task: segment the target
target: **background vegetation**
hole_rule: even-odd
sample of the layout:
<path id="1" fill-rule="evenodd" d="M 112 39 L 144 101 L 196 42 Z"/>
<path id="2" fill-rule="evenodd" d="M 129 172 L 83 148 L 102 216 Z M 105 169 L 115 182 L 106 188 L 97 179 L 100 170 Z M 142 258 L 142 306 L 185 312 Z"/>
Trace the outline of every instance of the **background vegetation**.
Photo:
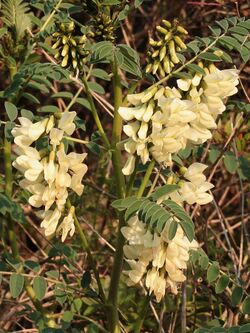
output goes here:
<path id="1" fill-rule="evenodd" d="M 116 188 L 111 161 L 100 143 L 100 136 L 90 111 L 90 105 L 85 93 L 86 88 L 76 76 L 70 78 L 66 70 L 56 65 L 51 46 L 52 33 L 56 30 L 55 22 L 62 20 L 70 14 L 73 20 L 84 25 L 91 17 L 95 17 L 95 5 L 90 1 L 41 1 L 19 2 L 19 12 L 13 17 L 13 1 L 9 0 L 9 11 L 3 10 L 5 1 L 1 1 L 0 34 L 0 78 L 1 142 L 0 224 L 1 242 L 0 281 L 0 332 L 35 332 L 52 333 L 107 332 L 105 315 L 101 304 L 95 277 L 88 259 L 88 251 L 94 255 L 105 291 L 109 286 L 117 228 L 116 215 L 111 203 L 116 197 Z M 246 47 L 239 53 L 236 45 L 229 46 L 227 63 L 232 63 L 240 70 L 240 92 L 229 101 L 227 110 L 220 119 L 218 128 L 213 132 L 213 140 L 194 149 L 186 149 L 179 158 L 189 163 L 199 161 L 209 165 L 208 177 L 216 187 L 213 191 L 214 201 L 205 207 L 195 206 L 191 212 L 196 228 L 196 237 L 205 252 L 193 253 L 187 281 L 182 287 L 182 293 L 176 296 L 168 294 L 159 305 L 152 299 L 149 307 L 145 307 L 141 289 L 127 286 L 122 281 L 119 293 L 119 307 L 121 321 L 124 332 L 139 332 L 140 321 L 145 319 L 140 332 L 220 332 L 250 332 L 250 304 L 249 237 L 250 125 L 250 109 L 249 64 L 250 42 L 249 38 L 243 41 L 239 30 L 234 32 L 234 39 Z M 76 140 L 87 140 L 88 164 L 89 170 L 84 179 L 85 189 L 82 197 L 72 196 L 81 226 L 90 241 L 86 251 L 81 248 L 82 239 L 77 235 L 63 244 L 55 239 L 46 239 L 39 227 L 40 221 L 35 212 L 27 203 L 27 193 L 17 186 L 18 174 L 14 175 L 9 196 L 5 183 L 8 176 L 8 164 L 3 160 L 7 149 L 11 149 L 11 139 L 10 131 L 18 114 L 32 119 L 39 119 L 48 113 L 70 109 L 77 111 L 77 129 L 74 146 L 75 151 L 82 152 L 86 149 Z M 228 17 L 248 17 L 250 12 L 250 1 L 204 1 L 147 0 L 143 1 L 122 1 L 121 11 L 114 8 L 121 15 L 116 28 L 116 44 L 125 44 L 138 52 L 141 65 L 145 64 L 149 38 L 153 35 L 155 26 L 164 18 L 171 21 L 176 18 L 188 30 L 187 43 L 197 36 L 205 37 L 211 34 L 209 26 Z M 111 137 L 113 104 L 112 86 L 107 63 L 96 66 L 94 60 L 88 86 L 92 91 L 96 106 L 107 135 Z M 134 54 L 131 61 L 121 66 L 124 91 L 134 83 L 138 68 L 138 60 Z M 17 237 L 18 256 L 11 248 L 10 237 Z M 140 84 L 139 89 L 147 85 L 145 78 Z M 114 1 L 104 1 L 107 6 L 117 3 Z M 104 49 L 95 56 L 104 57 Z M 82 27 L 76 26 L 80 33 Z M 15 154 L 12 148 L 12 160 Z"/>

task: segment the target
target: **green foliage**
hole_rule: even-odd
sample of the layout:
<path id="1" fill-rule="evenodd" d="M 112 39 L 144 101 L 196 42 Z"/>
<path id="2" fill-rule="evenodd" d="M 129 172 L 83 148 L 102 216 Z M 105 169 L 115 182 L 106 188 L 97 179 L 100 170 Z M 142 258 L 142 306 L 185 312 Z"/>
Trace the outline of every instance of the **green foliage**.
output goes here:
<path id="1" fill-rule="evenodd" d="M 110 81 L 110 77 L 108 73 L 105 70 L 97 68 L 95 68 L 91 70 L 91 75 L 95 77 L 99 78 L 103 80 Z"/>
<path id="2" fill-rule="evenodd" d="M 250 312 L 250 298 L 248 295 L 244 300 L 242 304 L 242 310 L 243 314 L 248 314 L 249 316 Z"/>
<path id="3" fill-rule="evenodd" d="M 6 88 L 2 97 L 6 99 L 11 99 L 16 97 L 20 98 L 24 98 L 36 104 L 40 104 L 40 101 L 33 95 L 25 91 L 29 88 L 48 93 L 51 88 L 52 84 L 52 80 L 59 81 L 68 77 L 68 72 L 60 67 L 60 66 L 49 63 L 37 63 L 35 64 L 31 64 L 23 65 L 15 75 L 9 87 Z"/>
<path id="4" fill-rule="evenodd" d="M 244 333 L 250 332 L 250 324 L 245 324 L 247 325 L 239 326 L 233 326 L 228 328 L 220 327 L 204 328 L 200 328 L 195 330 L 194 333 L 241 333 L 246 332 Z"/>
<path id="5" fill-rule="evenodd" d="M 140 66 L 139 57 L 136 51 L 135 51 L 130 47 L 126 45 L 120 44 L 116 46 L 115 55 L 118 66 L 126 72 L 130 73 L 136 76 L 137 77 L 141 77 L 141 73 Z"/>
<path id="6" fill-rule="evenodd" d="M 171 200 L 165 200 L 167 201 L 163 201 L 163 204 L 170 209 L 171 213 L 177 218 L 177 220 L 180 224 L 183 230 L 190 242 L 194 239 L 194 226 L 193 222 L 189 216 L 182 207 L 178 205 L 178 204 Z"/>
<path id="7" fill-rule="evenodd" d="M 188 239 L 192 241 L 194 237 L 194 226 L 192 221 L 188 215 L 182 207 L 170 200 L 165 200 L 161 203 L 164 207 L 149 199 L 156 200 L 162 196 L 174 191 L 179 187 L 175 185 L 166 185 L 155 191 L 153 195 L 147 199 L 148 198 L 143 198 L 137 199 L 134 197 L 116 200 L 111 204 L 114 208 L 120 211 L 125 211 L 124 217 L 126 222 L 127 221 L 136 214 L 138 214 L 138 218 L 144 223 L 154 230 L 159 233 L 164 229 L 166 223 L 170 223 L 168 231 L 170 240 L 174 238 L 177 226 L 174 222 L 172 225 L 172 220 L 178 223 L 182 228 Z"/>
<path id="8" fill-rule="evenodd" d="M 151 196 L 154 201 L 156 201 L 161 197 L 171 193 L 172 192 L 178 189 L 180 187 L 177 185 L 164 185 L 155 190 L 153 194 Z"/>
<path id="9" fill-rule="evenodd" d="M 112 308 L 108 302 L 104 304 L 98 289 L 95 269 L 99 272 L 105 295 L 108 296 L 109 275 L 112 261 L 110 250 L 105 251 L 103 243 L 122 244 L 113 240 L 117 233 L 114 210 L 110 209 L 110 197 L 114 198 L 113 188 L 119 185 L 111 167 L 110 158 L 116 146 L 112 144 L 109 150 L 99 145 L 101 131 L 97 131 L 88 111 L 93 112 L 93 107 L 84 90 L 82 79 L 83 72 L 102 123 L 106 125 L 108 139 L 112 136 L 111 120 L 102 111 L 113 112 L 111 105 L 114 93 L 112 89 L 113 69 L 116 64 L 122 73 L 122 90 L 132 92 L 141 86 L 157 83 L 156 79 L 144 74 L 141 68 L 138 50 L 143 54 L 144 43 L 131 39 L 134 49 L 120 41 L 118 32 L 116 42 L 105 40 L 95 43 L 96 39 L 90 37 L 87 47 L 90 54 L 81 73 L 63 69 L 60 65 L 49 62 L 55 54 L 51 47 L 51 37 L 59 23 L 73 21 L 79 33 L 91 32 L 91 22 L 102 13 L 111 18 L 112 28 L 119 29 L 124 19 L 144 2 L 143 0 L 126 1 L 120 0 L 88 0 L 76 1 L 38 0 L 26 1 L 3 0 L 1 10 L 4 26 L 0 28 L 0 38 L 4 40 L 10 35 L 20 49 L 24 49 L 25 56 L 4 53 L 1 44 L 0 53 L 4 75 L 3 84 L 9 85 L 0 94 L 5 113 L 2 119 L 4 124 L 3 134 L 8 141 L 12 140 L 11 131 L 19 115 L 35 121 L 43 119 L 46 113 L 56 115 L 68 108 L 77 111 L 75 122 L 77 129 L 81 129 L 73 138 L 79 141 L 65 143 L 70 150 L 80 151 L 79 140 L 87 138 L 88 142 L 81 151 L 89 153 L 89 172 L 83 196 L 76 201 L 74 193 L 70 198 L 75 204 L 80 217 L 84 216 L 93 230 L 90 243 L 80 249 L 82 237 L 76 237 L 68 244 L 58 244 L 51 238 L 45 243 L 44 236 L 34 231 L 40 217 L 27 205 L 24 210 L 32 224 L 27 224 L 23 211 L 23 203 L 27 196 L 25 191 L 16 190 L 19 174 L 14 175 L 14 191 L 11 199 L 4 194 L 4 175 L 1 180 L 0 211 L 2 219 L 0 230 L 3 247 L 9 250 L 7 217 L 14 221 L 14 230 L 18 240 L 22 259 L 27 254 L 23 244 L 38 253 L 38 261 L 28 260 L 14 260 L 4 249 L 0 264 L 0 278 L 3 288 L 9 284 L 11 296 L 15 298 L 20 296 L 28 280 L 34 290 L 36 301 L 32 305 L 24 304 L 20 316 L 25 315 L 24 325 L 33 321 L 40 333 L 79 333 L 82 328 L 88 333 L 106 331 L 99 325 L 106 325 L 105 314 L 110 315 Z M 221 269 L 217 261 L 211 261 L 201 248 L 190 251 L 191 270 L 196 276 L 187 281 L 187 321 L 191 332 L 197 327 L 206 326 L 205 321 L 209 317 L 207 328 L 198 328 L 195 333 L 215 332 L 238 333 L 250 332 L 249 324 L 243 325 L 250 312 L 250 301 L 244 280 L 235 282 L 231 261 L 225 259 L 227 254 L 221 247 L 214 247 L 214 236 L 220 228 L 216 220 L 212 226 L 205 222 L 210 210 L 200 206 L 197 215 L 197 236 L 213 259 L 224 261 Z M 187 51 L 177 54 L 180 63 L 170 75 L 171 79 L 176 78 L 192 79 L 194 73 L 205 75 L 206 71 L 194 62 L 201 60 L 205 68 L 213 62 L 223 67 L 223 62 L 233 62 L 238 52 L 245 63 L 250 58 L 250 19 L 232 17 L 217 21 L 215 27 L 210 28 L 213 35 L 205 38 L 197 38 L 189 43 Z M 177 190 L 179 185 L 165 185 L 157 187 L 162 182 L 160 178 L 153 193 L 140 199 L 136 197 L 136 190 L 145 171 L 144 166 L 139 165 L 131 193 L 135 195 L 113 201 L 112 206 L 126 222 L 135 214 L 152 231 L 159 233 L 166 227 L 169 240 L 174 239 L 178 226 L 182 228 L 190 242 L 194 239 L 194 223 L 183 208 L 171 200 L 164 200 L 168 195 Z M 212 142 L 207 151 L 204 145 L 195 148 L 191 145 L 173 156 L 173 167 L 167 169 L 163 164 L 159 170 L 164 178 L 175 173 L 176 166 L 206 158 L 213 165 L 220 157 L 222 162 L 216 171 L 220 173 L 220 167 L 227 178 L 234 175 L 242 180 L 250 180 L 249 154 L 246 148 L 247 139 L 235 138 L 238 154 L 233 144 L 222 154 L 224 117 L 221 118 L 220 138 Z M 138 319 L 145 317 L 143 331 L 153 332 L 159 330 L 156 322 L 139 289 L 125 286 L 122 279 L 119 288 L 119 317 L 126 332 L 134 331 Z M 164 310 L 163 325 L 179 311 L 181 299 L 168 293 L 161 305 L 151 302 L 157 313 Z M 229 100 L 226 116 L 240 113 L 248 117 L 250 105 L 242 101 Z M 48 289 L 50 297 L 44 310 L 56 315 L 57 327 L 46 327 L 48 319 L 42 316 L 43 300 Z M 221 319 L 230 307 L 239 320 L 239 325 L 228 328 Z M 48 137 L 44 137 L 36 141 L 36 147 L 48 148 Z M 238 236 L 241 219 L 237 214 L 238 221 L 231 229 Z M 19 223 L 23 223 L 26 233 L 19 233 Z M 245 123 L 238 131 L 248 131 L 249 124 Z M 88 224 L 81 224 L 82 230 L 89 234 Z M 178 314 L 176 318 L 176 332 L 180 331 Z M 249 204 L 247 198 L 244 202 L 245 215 Z M 224 234 L 218 234 L 219 242 L 224 242 Z M 208 304 L 214 307 L 212 312 L 208 312 Z M 92 263 L 92 252 L 98 263 Z M 29 13 L 29 5 L 37 16 Z M 109 290 L 111 294 L 116 284 L 112 284 Z M 147 2 L 141 13 L 151 5 Z M 139 313 L 141 309 L 146 310 L 142 317 Z M 11 159 L 16 152 L 12 148 Z M 220 196 L 215 191 L 215 200 Z M 236 242 L 235 251 L 239 243 L 236 237 Z M 232 186 L 232 195 L 236 195 Z M 234 211 L 230 204 L 229 211 Z M 201 279 L 206 275 L 207 281 Z"/>
<path id="10" fill-rule="evenodd" d="M 83 289 L 88 288 L 89 288 L 91 281 L 91 275 L 89 271 L 88 271 L 84 272 L 84 273 L 81 280 L 81 285 Z"/>
<path id="11" fill-rule="evenodd" d="M 92 50 L 93 54 L 92 52 L 90 63 L 94 64 L 99 63 L 107 62 L 112 60 L 113 58 L 113 51 L 114 47 L 112 43 L 108 41 L 103 41 L 95 44 Z"/>
<path id="12" fill-rule="evenodd" d="M 218 280 L 215 286 L 215 290 L 217 294 L 221 293 L 225 290 L 229 283 L 229 277 L 226 275 L 222 275 Z"/>
<path id="13" fill-rule="evenodd" d="M 222 61 L 222 59 L 214 54 L 210 52 L 204 52 L 199 55 L 199 59 L 206 60 L 212 62 L 218 62 Z"/>
<path id="14" fill-rule="evenodd" d="M 2 6 L 1 10 L 2 14 L 2 19 L 6 26 L 13 29 L 14 27 L 14 32 L 16 36 L 16 42 L 20 41 L 23 37 L 26 29 L 31 27 L 31 22 L 28 14 L 29 8 L 28 4 L 22 0 L 3 0 L 2 2 Z"/>
<path id="15" fill-rule="evenodd" d="M 139 57 L 136 51 L 135 51 L 129 46 L 123 44 L 119 44 L 115 47 L 111 42 L 107 41 L 101 41 L 103 42 L 96 43 L 93 48 L 93 52 L 91 58 L 91 63 L 94 64 L 100 63 L 113 62 L 115 57 L 118 66 L 126 72 L 130 73 L 138 77 L 141 77 L 141 74 L 139 61 Z M 102 80 L 104 75 L 105 79 L 107 79 L 107 75 L 102 72 Z M 91 73 L 95 72 L 95 68 Z M 100 71 L 99 74 L 100 76 Z"/>
<path id="16" fill-rule="evenodd" d="M 41 276 L 38 276 L 34 278 L 33 282 L 33 286 L 36 296 L 38 300 L 42 300 L 45 295 L 47 286 L 46 280 Z"/>
<path id="17" fill-rule="evenodd" d="M 208 268 L 207 275 L 207 279 L 209 283 L 213 282 L 218 278 L 219 274 L 219 266 L 217 262 L 215 262 Z"/>
<path id="18" fill-rule="evenodd" d="M 242 287 L 237 286 L 233 289 L 231 299 L 232 304 L 234 307 L 238 305 L 241 302 L 243 295 L 244 292 Z"/>
<path id="19" fill-rule="evenodd" d="M 198 57 L 201 59 L 213 62 L 217 62 L 223 60 L 230 62 L 232 62 L 231 57 L 227 54 L 227 50 L 231 51 L 233 50 L 240 53 L 242 60 L 246 63 L 250 58 L 250 47 L 248 43 L 247 45 L 248 36 L 250 29 L 249 19 L 232 17 L 234 18 L 226 18 L 220 21 L 216 21 L 216 27 L 210 27 L 211 32 L 215 36 L 207 38 L 198 38 L 187 45 L 189 51 L 199 55 Z M 216 50 L 222 50 L 223 52 L 222 56 L 218 56 L 211 52 Z M 201 51 L 202 47 L 210 48 L 211 46 L 211 51 Z"/>
<path id="20" fill-rule="evenodd" d="M 15 105 L 9 102 L 5 102 L 5 108 L 10 121 L 14 121 L 17 117 L 18 115 L 18 111 Z"/>
<path id="21" fill-rule="evenodd" d="M 236 169 L 237 171 L 238 165 L 238 161 L 236 157 L 233 153 L 229 152 L 227 152 L 224 156 L 224 164 L 228 172 L 232 173 L 231 174 L 235 173 Z"/>
<path id="22" fill-rule="evenodd" d="M 23 289 L 24 285 L 24 277 L 20 274 L 13 273 L 10 278 L 10 282 L 9 283 L 11 296 L 14 298 L 17 298 L 21 293 Z"/>
<path id="23" fill-rule="evenodd" d="M 0 193 L 0 213 L 2 216 L 6 216 L 7 213 L 9 213 L 12 219 L 21 223 L 25 223 L 26 221 L 23 211 L 23 210 L 19 204 L 11 200 L 9 197 L 2 193 Z"/>

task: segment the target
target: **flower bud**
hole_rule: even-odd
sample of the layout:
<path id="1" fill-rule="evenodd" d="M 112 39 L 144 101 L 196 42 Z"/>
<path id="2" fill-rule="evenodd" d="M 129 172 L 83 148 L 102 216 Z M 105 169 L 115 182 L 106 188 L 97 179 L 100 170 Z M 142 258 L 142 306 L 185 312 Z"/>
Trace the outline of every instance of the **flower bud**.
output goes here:
<path id="1" fill-rule="evenodd" d="M 69 49 L 69 45 L 67 44 L 65 44 L 62 51 L 61 55 L 64 57 L 68 54 Z"/>
<path id="2" fill-rule="evenodd" d="M 180 37 L 178 36 L 174 36 L 174 40 L 178 46 L 182 49 L 187 49 L 187 47 Z"/>
<path id="3" fill-rule="evenodd" d="M 152 46 L 156 46 L 157 45 L 157 41 L 156 41 L 151 38 L 149 40 L 149 44 Z"/>
<path id="4" fill-rule="evenodd" d="M 156 29 L 157 31 L 165 35 L 168 34 L 168 30 L 160 26 L 157 26 Z"/>
<path id="5" fill-rule="evenodd" d="M 152 58 L 156 58 L 159 54 L 159 52 L 161 51 L 157 50 L 152 54 Z"/>
<path id="6" fill-rule="evenodd" d="M 187 35 L 188 33 L 187 29 L 186 31 L 182 26 L 177 26 L 176 30 L 178 31 L 176 32 L 180 32 L 179 33 Z"/>
<path id="7" fill-rule="evenodd" d="M 160 52 L 160 61 L 162 61 L 166 55 L 166 50 L 167 52 L 166 46 L 163 46 Z"/>
<path id="8" fill-rule="evenodd" d="M 173 40 L 172 39 L 169 43 L 169 47 L 170 55 L 171 59 L 174 64 L 178 64 L 180 61 L 176 54 L 175 49 L 175 45 Z"/>
<path id="9" fill-rule="evenodd" d="M 170 185 L 174 183 L 174 178 L 172 174 L 171 176 L 169 176 L 167 180 L 167 184 Z"/>
<path id="10" fill-rule="evenodd" d="M 153 87 L 155 88 L 148 89 L 145 93 L 141 100 L 142 103 L 145 103 L 149 101 L 154 95 L 157 91 L 157 87 Z"/>
<path id="11" fill-rule="evenodd" d="M 187 170 L 187 168 L 183 166 L 179 168 L 179 173 L 182 175 L 184 175 Z"/>
<path id="12" fill-rule="evenodd" d="M 170 22 L 167 20 L 163 19 L 162 22 L 167 28 L 171 28 L 172 26 L 171 22 Z"/>
<path id="13" fill-rule="evenodd" d="M 167 57 L 166 56 L 163 62 L 163 65 L 164 69 L 167 74 L 170 73 L 171 69 L 170 62 L 169 63 L 169 58 Z"/>
<path id="14" fill-rule="evenodd" d="M 164 41 L 165 39 L 165 42 L 167 42 L 172 38 L 172 34 L 173 33 L 169 32 L 165 35 Z"/>

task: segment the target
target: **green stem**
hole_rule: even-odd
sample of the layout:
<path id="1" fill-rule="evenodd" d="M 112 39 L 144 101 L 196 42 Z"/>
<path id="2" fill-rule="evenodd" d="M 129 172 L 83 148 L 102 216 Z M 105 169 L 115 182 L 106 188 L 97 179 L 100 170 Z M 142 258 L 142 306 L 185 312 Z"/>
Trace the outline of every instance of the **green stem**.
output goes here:
<path id="1" fill-rule="evenodd" d="M 95 278 L 97 282 L 98 287 L 100 296 L 103 302 L 105 303 L 106 299 L 104 291 L 102 287 L 102 286 L 99 274 L 96 263 L 92 255 L 89 244 L 87 240 L 76 215 L 75 213 L 74 216 L 74 222 L 79 236 L 81 241 L 81 243 L 83 250 L 87 252 L 88 258 L 90 265 L 93 270 Z M 71 206 L 71 204 L 69 200 L 68 199 L 67 204 L 68 208 L 72 207 Z"/>
<path id="2" fill-rule="evenodd" d="M 93 98 L 90 91 L 86 80 L 84 76 L 82 80 L 82 81 L 84 85 L 86 94 L 89 102 L 90 104 L 92 114 L 97 127 L 100 134 L 104 143 L 106 148 L 109 149 L 110 149 L 110 144 L 108 139 L 106 135 L 104 130 L 97 112 Z"/>
<path id="3" fill-rule="evenodd" d="M 90 142 L 88 141 L 79 139 L 71 137 L 65 136 L 63 136 L 63 138 L 69 141 L 80 143 L 84 144 L 88 144 Z"/>
<path id="4" fill-rule="evenodd" d="M 70 102 L 67 106 L 65 110 L 63 111 L 65 112 L 70 110 L 70 109 L 75 103 L 78 97 L 82 91 L 83 89 L 83 87 L 80 87 Z"/>
<path id="5" fill-rule="evenodd" d="M 139 157 L 137 155 L 136 158 L 134 170 L 132 174 L 130 176 L 127 184 L 126 191 L 126 197 L 129 197 L 132 193 L 134 183 L 137 171 L 139 161 Z"/>
<path id="6" fill-rule="evenodd" d="M 137 194 L 137 197 L 140 198 L 142 197 L 149 180 L 155 165 L 155 161 L 153 160 L 152 159 L 148 167 L 144 177 Z"/>
<path id="7" fill-rule="evenodd" d="M 112 159 L 116 182 L 117 180 L 117 194 L 119 198 L 125 197 L 125 179 L 122 173 L 121 157 L 121 153 L 119 148 L 117 144 L 121 141 L 122 125 L 122 117 L 119 115 L 118 110 L 122 103 L 122 90 L 121 83 L 116 62 L 112 63 L 113 76 L 113 80 L 114 102 L 114 117 L 113 121 L 112 142 Z"/>
<path id="8" fill-rule="evenodd" d="M 121 153 L 119 148 L 117 144 L 121 140 L 122 124 L 122 119 L 118 112 L 118 110 L 122 103 L 122 91 L 120 78 L 118 72 L 116 61 L 112 64 L 113 76 L 114 106 L 114 116 L 112 138 L 112 160 L 114 169 L 115 179 L 117 183 L 117 196 L 122 199 L 125 195 L 125 179 L 122 173 L 121 158 Z M 123 248 L 125 240 L 121 232 L 121 229 L 124 224 L 124 220 L 122 214 L 119 214 L 119 219 L 118 232 L 114 262 L 111 277 L 108 299 L 108 305 L 110 306 L 110 310 L 108 314 L 110 333 L 121 333 L 119 322 L 118 305 L 118 294 L 121 271 L 122 271 L 123 257 Z"/>
<path id="9" fill-rule="evenodd" d="M 121 333 L 119 322 L 118 305 L 118 295 L 120 278 L 122 270 L 123 258 L 123 248 L 125 240 L 121 232 L 121 229 L 124 224 L 124 220 L 122 215 L 120 213 L 119 218 L 119 227 L 117 241 L 116 245 L 116 249 L 112 271 L 108 299 L 108 304 L 110 307 L 108 314 L 108 316 L 110 327 L 110 333 Z"/>
<path id="10" fill-rule="evenodd" d="M 56 5 L 54 9 L 48 17 L 42 26 L 39 32 L 40 32 L 44 31 L 48 24 L 49 24 L 53 17 L 56 13 L 60 7 L 60 6 L 62 2 L 62 0 L 59 0 L 58 4 Z"/>

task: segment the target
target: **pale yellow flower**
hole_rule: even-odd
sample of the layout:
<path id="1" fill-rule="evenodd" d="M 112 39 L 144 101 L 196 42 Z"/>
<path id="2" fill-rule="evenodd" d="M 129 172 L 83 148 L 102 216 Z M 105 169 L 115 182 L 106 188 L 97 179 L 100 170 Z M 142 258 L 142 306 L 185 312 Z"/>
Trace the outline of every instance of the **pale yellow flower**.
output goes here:
<path id="1" fill-rule="evenodd" d="M 55 232 L 61 216 L 61 212 L 56 208 L 54 211 L 50 210 L 49 210 L 45 212 L 45 216 L 41 224 L 41 228 L 42 226 L 45 230 L 45 236 L 50 236 L 54 234 Z"/>
<path id="2" fill-rule="evenodd" d="M 47 118 L 43 120 L 36 123 L 32 123 L 28 118 L 23 117 L 19 117 L 18 119 L 21 125 L 19 126 L 14 127 L 11 132 L 14 137 L 16 137 L 22 135 L 27 136 L 31 141 L 31 143 L 37 140 L 45 131 L 46 125 L 48 121 L 48 119 Z"/>
<path id="3" fill-rule="evenodd" d="M 227 97 L 231 96 L 237 93 L 238 90 L 236 86 L 239 84 L 239 79 L 238 70 L 234 69 L 229 69 L 221 70 L 217 69 L 204 77 L 205 84 L 204 94 L 207 96 L 217 96 L 223 99 Z"/>
<path id="4" fill-rule="evenodd" d="M 195 203 L 202 205 L 207 204 L 213 200 L 213 198 L 209 193 L 205 193 L 209 190 L 214 187 L 211 183 L 207 182 L 205 182 L 200 185 L 194 185 L 193 183 L 189 182 L 184 182 L 181 186 L 179 192 L 184 202 L 185 201 L 191 205 Z"/>
<path id="5" fill-rule="evenodd" d="M 129 157 L 128 157 L 126 162 L 123 168 L 122 167 L 122 172 L 125 176 L 130 175 L 133 173 L 135 166 L 135 161 L 136 159 L 134 155 L 129 155 Z"/>
<path id="6" fill-rule="evenodd" d="M 140 123 L 139 121 L 135 121 L 133 122 L 132 122 L 128 124 L 123 126 L 123 130 L 125 134 L 129 137 L 130 137 L 134 140 L 138 139 L 137 138 L 137 133 L 140 128 Z"/>
<path id="7" fill-rule="evenodd" d="M 72 206 L 69 211 L 68 215 L 65 217 L 64 218 L 62 222 L 59 226 L 57 230 L 58 235 L 59 234 L 61 233 L 61 238 L 62 242 L 64 242 L 69 232 L 70 237 L 72 237 L 75 231 L 74 218 L 74 214 L 75 208 L 76 207 Z"/>
<path id="8" fill-rule="evenodd" d="M 44 160 L 44 178 L 47 183 L 48 183 L 50 187 L 54 181 L 55 181 L 57 173 L 58 167 L 59 166 L 55 163 L 54 158 L 55 154 L 53 150 L 50 154 L 49 161 Z"/>
<path id="9" fill-rule="evenodd" d="M 75 125 L 73 122 L 75 117 L 76 117 L 76 112 L 74 111 L 71 112 L 67 111 L 65 112 L 63 112 L 60 119 L 58 123 L 58 128 L 62 130 L 68 135 L 72 135 L 75 130 L 76 126 Z"/>
<path id="10" fill-rule="evenodd" d="M 165 226 L 164 229 L 160 235 L 154 234 L 148 229 L 146 225 L 139 220 L 137 216 L 133 216 L 128 222 L 128 226 L 122 227 L 122 232 L 128 243 L 124 247 L 124 253 L 126 257 L 131 269 L 124 272 L 130 279 L 126 282 L 130 285 L 136 284 L 142 280 L 145 275 L 146 278 L 145 283 L 151 294 L 153 292 L 156 297 L 157 302 L 159 302 L 165 294 L 166 287 L 170 286 L 172 292 L 176 294 L 178 283 L 184 281 L 186 278 L 182 270 L 187 268 L 187 263 L 189 259 L 189 250 L 199 247 L 197 243 L 194 239 L 191 243 L 184 234 L 182 229 L 178 227 L 176 234 L 173 240 L 169 241 L 168 236 L 168 222 Z"/>
<path id="11" fill-rule="evenodd" d="M 31 158 L 25 155 L 21 155 L 13 162 L 13 166 L 24 174 L 25 178 L 30 181 L 37 181 L 43 170 L 44 169 L 43 166 L 40 161 L 36 160 L 38 159 Z"/>
<path id="12" fill-rule="evenodd" d="M 203 173 L 204 171 L 207 167 L 207 165 L 201 163 L 195 162 L 188 167 L 184 174 L 184 177 L 188 180 L 194 184 L 199 185 L 203 183 L 206 179 L 206 177 Z"/>
<path id="13" fill-rule="evenodd" d="M 56 147 L 56 146 L 60 145 L 61 142 L 63 138 L 64 131 L 56 128 L 52 128 L 49 134 L 50 142 L 50 143 L 53 147 L 54 150 Z"/>

